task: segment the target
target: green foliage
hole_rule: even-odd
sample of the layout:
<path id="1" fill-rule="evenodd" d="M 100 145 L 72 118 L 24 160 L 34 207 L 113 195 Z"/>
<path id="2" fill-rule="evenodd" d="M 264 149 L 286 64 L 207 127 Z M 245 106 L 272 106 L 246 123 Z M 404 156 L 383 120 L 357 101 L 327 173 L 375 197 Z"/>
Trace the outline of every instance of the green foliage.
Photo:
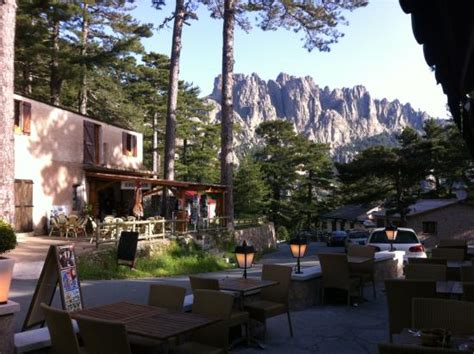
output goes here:
<path id="1" fill-rule="evenodd" d="M 135 270 L 131 270 L 127 267 L 117 265 L 115 249 L 110 250 L 95 257 L 79 257 L 78 264 L 78 270 L 79 274 L 82 279 L 120 279 L 133 278 L 156 277 L 163 277 L 187 274 L 210 272 L 226 269 L 230 267 L 223 258 L 194 248 L 183 248 L 176 244 L 173 244 L 163 255 L 151 257 L 141 257 L 136 260 Z"/>
<path id="2" fill-rule="evenodd" d="M 285 226 L 281 225 L 277 227 L 276 234 L 278 240 L 283 241 L 289 240 L 290 236 L 290 234 Z"/>
<path id="3" fill-rule="evenodd" d="M 234 206 L 236 216 L 243 218 L 250 217 L 254 218 L 265 214 L 269 205 L 270 190 L 265 181 L 265 176 L 262 171 L 260 164 L 252 159 L 251 157 L 247 156 L 240 161 L 240 165 L 234 179 Z"/>
<path id="4" fill-rule="evenodd" d="M 12 226 L 6 222 L 2 220 L 0 220 L 0 254 L 2 254 L 14 249 L 17 245 L 16 236 L 15 232 Z"/>

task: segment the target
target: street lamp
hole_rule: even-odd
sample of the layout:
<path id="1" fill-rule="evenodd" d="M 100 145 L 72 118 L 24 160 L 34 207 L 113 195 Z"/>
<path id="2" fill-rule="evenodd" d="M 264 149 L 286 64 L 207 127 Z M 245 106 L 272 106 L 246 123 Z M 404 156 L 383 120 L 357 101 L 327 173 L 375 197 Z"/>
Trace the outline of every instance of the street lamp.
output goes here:
<path id="1" fill-rule="evenodd" d="M 300 238 L 300 235 L 297 235 L 297 237 L 290 240 L 290 249 L 293 257 L 298 259 L 297 260 L 297 270 L 294 274 L 301 274 L 303 273 L 300 268 L 300 258 L 304 258 L 307 248 L 307 243 L 305 238 Z"/>
<path id="2" fill-rule="evenodd" d="M 244 240 L 241 246 L 237 246 L 235 249 L 235 254 L 236 258 L 239 268 L 245 269 L 243 274 L 244 278 L 247 278 L 247 269 L 252 267 L 253 262 L 255 254 L 255 250 L 253 246 L 249 246 L 245 240 Z"/>
<path id="3" fill-rule="evenodd" d="M 396 238 L 398 231 L 397 226 L 393 224 L 390 225 L 385 227 L 385 232 L 386 236 L 390 243 L 390 251 L 393 251 L 393 242 Z"/>

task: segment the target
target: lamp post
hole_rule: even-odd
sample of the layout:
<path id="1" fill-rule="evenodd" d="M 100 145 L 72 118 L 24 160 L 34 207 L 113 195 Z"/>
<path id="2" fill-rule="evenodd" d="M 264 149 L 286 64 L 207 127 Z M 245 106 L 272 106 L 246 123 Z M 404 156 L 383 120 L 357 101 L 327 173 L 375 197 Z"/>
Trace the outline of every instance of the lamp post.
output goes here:
<path id="1" fill-rule="evenodd" d="M 390 226 L 385 227 L 385 232 L 386 236 L 390 243 L 390 251 L 393 251 L 393 242 L 395 239 L 397 235 L 398 231 L 397 226 L 393 224 L 389 225 Z"/>
<path id="2" fill-rule="evenodd" d="M 300 258 L 304 258 L 307 248 L 307 243 L 305 238 L 301 238 L 298 234 L 297 237 L 290 240 L 290 249 L 293 257 L 298 259 L 297 260 L 297 269 L 295 273 L 296 274 L 301 274 L 303 273 L 300 268 Z"/>
<path id="3" fill-rule="evenodd" d="M 247 279 L 247 269 L 252 267 L 253 262 L 255 254 L 255 250 L 253 246 L 249 245 L 246 244 L 248 243 L 244 240 L 241 246 L 237 246 L 235 249 L 235 254 L 237 262 L 239 268 L 244 269 L 243 277 Z"/>

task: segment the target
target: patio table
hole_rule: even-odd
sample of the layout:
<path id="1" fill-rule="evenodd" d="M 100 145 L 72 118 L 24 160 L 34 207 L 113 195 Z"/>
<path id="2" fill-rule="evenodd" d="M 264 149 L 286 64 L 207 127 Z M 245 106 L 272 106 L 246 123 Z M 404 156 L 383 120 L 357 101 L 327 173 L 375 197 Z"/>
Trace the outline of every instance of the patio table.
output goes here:
<path id="1" fill-rule="evenodd" d="M 71 317 L 86 316 L 99 319 L 112 320 L 124 323 L 128 333 L 139 336 L 160 340 L 165 340 L 185 334 L 214 323 L 220 321 L 219 318 L 190 313 L 174 312 L 165 309 L 151 306 L 134 304 L 127 302 L 119 302 L 113 304 L 105 305 L 73 312 L 71 313 Z"/>
<path id="2" fill-rule="evenodd" d="M 450 295 L 461 296 L 463 293 L 463 289 L 462 282 L 458 281 L 437 281 L 436 284 L 436 289 L 437 293 L 441 294 Z"/>
<path id="3" fill-rule="evenodd" d="M 350 256 L 347 257 L 348 263 L 359 264 L 364 263 L 369 261 L 374 260 L 374 258 L 368 257 Z"/>
<path id="4" fill-rule="evenodd" d="M 404 329 L 400 334 L 396 335 L 395 340 L 397 344 L 410 345 L 418 346 L 422 346 L 421 337 L 410 333 L 410 329 Z M 466 349 L 459 348 L 464 344 L 469 343 L 474 346 L 474 342 L 470 341 L 471 335 L 457 335 L 450 337 L 449 346 L 445 348 L 469 351 Z"/>
<path id="5" fill-rule="evenodd" d="M 472 262 L 473 261 L 458 261 L 448 260 L 447 263 L 447 267 L 450 268 L 456 268 L 469 267 L 473 265 Z"/>

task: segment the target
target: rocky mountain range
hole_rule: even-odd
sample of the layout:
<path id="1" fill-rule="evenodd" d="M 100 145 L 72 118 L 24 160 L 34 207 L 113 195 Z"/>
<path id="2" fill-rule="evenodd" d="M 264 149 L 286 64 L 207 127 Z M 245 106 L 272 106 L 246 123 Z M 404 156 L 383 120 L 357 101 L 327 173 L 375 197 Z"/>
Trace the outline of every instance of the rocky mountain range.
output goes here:
<path id="1" fill-rule="evenodd" d="M 364 86 L 359 85 L 351 88 L 332 89 L 319 87 L 311 77 L 296 77 L 282 73 L 274 80 L 264 81 L 255 73 L 251 75 L 234 74 L 234 99 L 235 121 L 241 128 L 236 135 L 235 147 L 237 155 L 241 154 L 259 144 L 254 130 L 261 122 L 278 119 L 289 120 L 298 132 L 315 141 L 330 144 L 334 160 L 346 161 L 363 148 L 377 144 L 395 144 L 395 135 L 407 126 L 421 131 L 425 120 L 430 118 L 427 113 L 414 110 L 408 102 L 404 104 L 397 100 L 391 101 L 373 98 Z M 208 96 L 209 102 L 213 103 L 214 108 L 210 113 L 212 120 L 220 120 L 221 76 L 215 79 L 213 92 Z"/>

